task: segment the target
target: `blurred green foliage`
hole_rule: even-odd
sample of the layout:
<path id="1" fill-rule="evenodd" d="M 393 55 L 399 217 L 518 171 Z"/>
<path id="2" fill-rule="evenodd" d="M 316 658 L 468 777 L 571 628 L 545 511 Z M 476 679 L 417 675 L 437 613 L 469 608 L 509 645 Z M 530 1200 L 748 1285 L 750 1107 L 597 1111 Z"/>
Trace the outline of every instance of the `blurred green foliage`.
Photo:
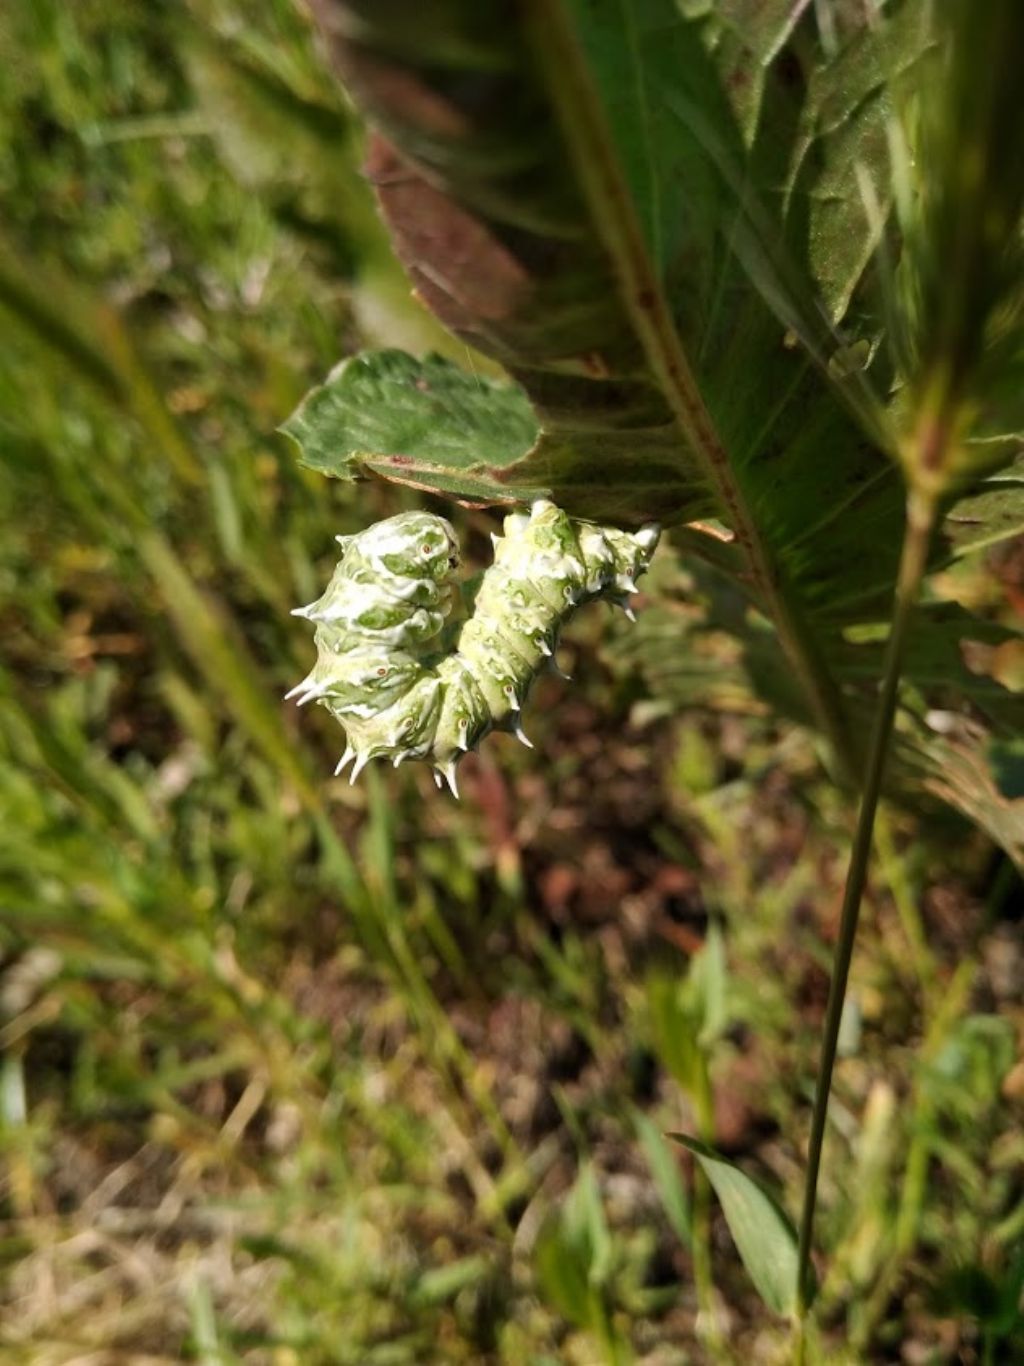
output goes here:
<path id="1" fill-rule="evenodd" d="M 104 0 L 14 0 L 0 12 L 0 189 L 5 225 L 0 247 L 0 521 L 0 900 L 0 1360 L 39 1366 L 83 1360 L 320 1363 L 712 1361 L 770 1351 L 777 1330 L 754 1305 L 719 1225 L 689 1201 L 690 1168 L 659 1136 L 668 1128 L 702 1129 L 794 1205 L 802 1130 L 817 1029 L 848 815 L 820 778 L 809 740 L 760 717 L 652 709 L 598 614 L 580 621 L 568 645 L 578 682 L 541 695 L 531 729 L 545 764 L 498 739 L 474 768 L 463 808 L 436 799 L 428 776 L 407 768 L 351 789 L 329 779 L 339 739 L 327 717 L 296 717 L 279 699 L 308 663 L 308 639 L 288 608 L 314 596 L 332 561 L 332 537 L 405 505 L 393 488 L 342 488 L 300 469 L 276 429 L 309 386 L 359 340 L 426 346 L 434 333 L 394 273 L 357 175 L 359 136 L 291 1 L 202 0 L 117 7 Z M 838 1165 L 822 1196 L 836 1266 L 823 1301 L 869 1353 L 911 1340 L 934 1360 L 1017 1347 L 1021 1192 L 1020 945 L 1003 919 L 1018 888 L 977 839 L 930 850 L 903 817 L 857 967 L 859 1037 L 840 1069 L 836 1123 L 856 1177 Z M 931 956 L 908 954 L 905 933 L 926 904 Z M 698 1320 L 693 1264 L 711 1261 L 717 1281 Z M 486 521 L 471 515 L 462 530 L 480 544 Z"/>

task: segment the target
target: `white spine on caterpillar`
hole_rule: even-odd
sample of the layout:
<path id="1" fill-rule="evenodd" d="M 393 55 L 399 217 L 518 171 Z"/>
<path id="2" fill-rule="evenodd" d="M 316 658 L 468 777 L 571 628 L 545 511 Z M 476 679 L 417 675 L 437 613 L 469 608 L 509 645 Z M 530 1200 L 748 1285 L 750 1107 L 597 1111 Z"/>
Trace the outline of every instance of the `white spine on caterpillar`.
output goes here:
<path id="1" fill-rule="evenodd" d="M 552 659 L 562 623 L 579 605 L 602 597 L 618 603 L 631 615 L 626 598 L 650 563 L 660 532 L 653 524 L 633 533 L 574 520 L 548 500 L 537 500 L 528 514 L 514 513 L 505 518 L 502 537 L 494 536 L 495 558 L 480 584 L 471 617 L 463 624 L 455 650 L 444 656 L 436 642 L 451 606 L 450 578 L 460 559 L 451 524 L 441 517 L 421 512 L 400 514 L 350 537 L 338 537 L 344 553 L 322 598 L 295 613 L 314 622 L 318 661 L 308 677 L 286 696 L 323 704 L 343 725 L 348 743 L 336 773 L 353 761 L 352 781 L 369 760 L 386 756 L 397 766 L 406 759 L 428 759 L 457 796 L 455 771 L 458 760 L 492 728 L 512 730 L 526 745 L 519 714 L 537 671 Z"/>

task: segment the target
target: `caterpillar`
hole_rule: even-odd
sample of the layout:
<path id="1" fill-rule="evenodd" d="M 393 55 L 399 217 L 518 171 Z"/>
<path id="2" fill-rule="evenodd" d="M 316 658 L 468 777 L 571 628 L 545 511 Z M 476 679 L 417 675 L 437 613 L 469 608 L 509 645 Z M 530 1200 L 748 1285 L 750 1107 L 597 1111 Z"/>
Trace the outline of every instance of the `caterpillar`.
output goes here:
<path id="1" fill-rule="evenodd" d="M 345 729 L 347 744 L 335 774 L 352 762 L 351 782 L 371 759 L 389 757 L 396 767 L 409 758 L 431 761 L 439 788 L 443 778 L 457 798 L 456 764 L 491 729 L 507 729 L 532 748 L 521 727 L 520 713 L 532 681 L 544 664 L 555 668 L 554 653 L 562 623 L 579 605 L 602 597 L 618 603 L 633 617 L 626 598 L 650 563 L 660 534 L 653 523 L 634 533 L 574 520 L 549 500 L 537 500 L 528 511 L 505 516 L 502 536 L 493 535 L 494 561 L 482 576 L 471 616 L 462 625 L 456 645 L 446 653 L 438 647 L 453 598 L 451 579 L 461 560 L 454 531 L 445 518 L 424 512 L 401 513 L 349 537 L 337 537 L 343 552 L 323 596 L 293 613 L 314 622 L 317 662 L 308 676 L 285 696 L 324 705 Z"/>

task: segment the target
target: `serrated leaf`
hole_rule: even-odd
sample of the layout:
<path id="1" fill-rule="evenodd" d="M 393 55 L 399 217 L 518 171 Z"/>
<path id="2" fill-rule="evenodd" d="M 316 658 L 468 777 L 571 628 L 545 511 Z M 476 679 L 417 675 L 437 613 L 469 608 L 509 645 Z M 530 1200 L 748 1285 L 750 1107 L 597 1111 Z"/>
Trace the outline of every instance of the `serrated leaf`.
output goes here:
<path id="1" fill-rule="evenodd" d="M 670 1133 L 668 1137 L 681 1144 L 694 1154 L 715 1191 L 742 1261 L 764 1304 L 775 1314 L 787 1315 L 795 1311 L 797 1286 L 797 1237 L 792 1223 L 777 1204 L 757 1182 L 699 1141 L 681 1133 Z"/>
<path id="2" fill-rule="evenodd" d="M 536 440 L 537 424 L 527 399 L 517 386 L 470 374 L 436 355 L 421 362 L 397 350 L 364 353 L 340 365 L 323 386 L 313 389 L 281 429 L 298 443 L 304 465 L 334 477 L 351 479 L 369 471 L 399 482 L 451 493 L 471 502 L 527 501 L 545 490 L 501 482 Z"/>
<path id="3" fill-rule="evenodd" d="M 909 74 L 935 44 L 927 5 L 911 0 L 902 4 L 890 4 L 877 13 L 861 11 L 858 29 L 846 34 L 834 54 L 811 69 L 787 176 L 789 202 L 807 199 L 808 267 L 832 319 L 841 320 L 876 247 L 889 210 L 891 178 L 887 126 L 894 115 L 894 103 Z"/>
<path id="4" fill-rule="evenodd" d="M 1018 644 L 1023 637 L 1010 627 L 984 621 L 947 602 L 924 605 L 908 645 L 907 686 L 888 778 L 890 796 L 919 804 L 922 785 L 985 830 L 1020 866 L 1024 868 L 1024 802 L 1011 800 L 998 766 L 1006 745 L 1024 726 L 1024 695 L 1012 691 L 991 672 L 999 660 L 998 650 Z M 767 702 L 777 713 L 806 726 L 813 723 L 774 634 L 764 622 L 750 617 L 736 588 L 718 574 L 690 564 L 696 588 L 685 608 L 668 601 L 647 608 L 634 629 L 616 643 L 615 656 L 641 671 L 651 694 L 679 708 L 702 706 L 741 715 L 759 714 Z M 832 639 L 829 654 L 845 683 L 853 715 L 862 727 L 869 727 L 887 628 L 882 620 L 865 639 Z M 703 602 L 711 619 L 702 622 L 695 609 Z M 724 628 L 734 636 L 730 643 L 722 635 Z"/>
<path id="5" fill-rule="evenodd" d="M 1024 648 L 1024 633 L 975 616 L 953 602 L 932 602 L 921 606 L 917 616 L 920 627 L 911 634 L 904 655 L 904 678 L 937 702 L 944 688 L 950 697 L 967 698 L 994 727 L 1013 731 L 1024 712 L 1024 700 L 1009 689 L 986 665 L 988 653 L 1011 644 Z M 870 640 L 837 642 L 832 655 L 842 676 L 854 682 L 860 679 L 868 684 L 878 677 L 887 629 L 883 627 Z"/>
<path id="6" fill-rule="evenodd" d="M 994 741 L 982 725 L 952 713 L 929 713 L 931 721 L 940 723 L 941 731 L 929 735 L 919 719 L 909 743 L 904 735 L 898 735 L 896 745 L 904 780 L 916 773 L 923 791 L 951 807 L 982 830 L 1007 853 L 1020 872 L 1024 874 L 1024 801 L 1015 795 L 1014 770 L 999 764 L 1007 755 L 1004 741 Z"/>
<path id="7" fill-rule="evenodd" d="M 628 10 L 606 4 L 573 11 L 560 31 L 555 6 L 517 31 L 466 4 L 451 7 L 435 53 L 402 51 L 398 66 L 413 83 L 385 89 L 372 75 L 402 25 L 359 4 L 359 41 L 344 33 L 333 48 L 351 86 L 394 141 L 373 143 L 369 166 L 397 249 L 422 297 L 459 336 L 500 360 L 525 387 L 541 421 L 542 437 L 515 477 L 551 487 L 570 513 L 626 521 L 702 519 L 761 494 L 769 470 L 755 462 L 748 441 L 786 394 L 796 411 L 807 412 L 815 384 L 799 354 L 785 351 L 781 327 L 756 298 L 744 298 L 733 285 L 743 268 L 735 258 L 736 188 L 723 180 L 722 158 L 742 182 L 744 150 L 697 33 L 665 0 L 648 0 Z M 619 155 L 655 276 L 672 277 L 674 316 L 707 378 L 705 397 L 722 429 L 718 434 L 698 410 L 684 420 L 668 400 L 644 348 L 645 310 L 619 279 L 620 256 L 588 179 L 593 161 L 606 154 Z M 562 94 L 564 65 L 574 51 L 598 82 L 614 145 L 589 157 L 573 145 Z M 849 487 L 839 461 L 823 465 L 818 447 L 793 450 L 787 464 L 801 469 L 792 486 L 810 488 L 825 502 L 822 484 Z M 855 449 L 863 483 L 882 463 L 839 412 L 827 437 L 831 449 Z M 469 46 L 493 97 L 464 110 L 462 78 Z M 413 87 L 447 111 L 444 126 L 425 134 L 413 105 Z M 737 447 L 732 473 L 718 458 L 718 439 Z M 458 62 L 448 53 L 454 29 L 464 34 Z M 696 105 L 706 126 L 688 128 L 687 111 Z M 345 8 L 320 0 L 325 23 Z"/>

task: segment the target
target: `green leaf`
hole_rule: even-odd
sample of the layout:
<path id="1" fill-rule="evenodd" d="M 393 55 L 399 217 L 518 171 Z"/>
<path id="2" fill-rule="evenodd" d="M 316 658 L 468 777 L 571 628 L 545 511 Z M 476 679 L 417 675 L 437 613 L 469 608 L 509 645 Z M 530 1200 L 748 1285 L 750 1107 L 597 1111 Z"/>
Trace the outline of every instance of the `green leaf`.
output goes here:
<path id="1" fill-rule="evenodd" d="M 728 1022 L 728 985 L 724 938 L 720 925 L 713 920 L 708 928 L 704 945 L 693 961 L 690 970 L 700 997 L 703 1017 L 698 1041 L 703 1049 L 708 1049 L 722 1034 Z"/>
<path id="2" fill-rule="evenodd" d="M 709 5 L 708 44 L 739 125 L 748 144 L 753 143 L 763 108 L 766 83 L 772 63 L 785 46 L 801 16 L 802 5 L 789 0 L 717 0 Z"/>
<path id="3" fill-rule="evenodd" d="M 945 521 L 943 529 L 955 554 L 962 555 L 990 548 L 1004 542 L 1024 536 L 1024 458 L 1020 458 L 1000 473 L 985 480 L 973 495 L 959 500 L 951 509 Z"/>
<path id="4" fill-rule="evenodd" d="M 592 1163 L 588 1160 L 583 1162 L 576 1182 L 564 1206 L 563 1223 L 567 1238 L 587 1269 L 587 1279 L 592 1286 L 599 1286 L 605 1283 L 610 1273 L 613 1252 L 611 1237 L 604 1212 L 599 1187 Z"/>
<path id="5" fill-rule="evenodd" d="M 890 796 L 919 805 L 922 785 L 988 832 L 1020 866 L 1024 866 L 1024 803 L 1009 800 L 996 765 L 1003 748 L 1024 727 L 1024 698 L 995 677 L 1001 651 L 1022 647 L 1024 636 L 1013 628 L 976 617 L 952 603 L 931 602 L 920 608 L 908 644 L 906 666 L 907 683 L 889 775 Z M 776 637 L 763 620 L 751 619 L 735 586 L 713 571 L 690 565 L 691 585 L 685 607 L 668 600 L 644 610 L 635 628 L 616 645 L 615 655 L 642 672 L 650 693 L 681 709 L 700 705 L 741 715 L 763 712 L 766 701 L 780 714 L 803 725 L 813 724 Z M 827 636 L 829 657 L 843 682 L 851 710 L 862 726 L 869 727 L 888 626 L 883 618 Z M 722 639 L 723 627 L 735 637 L 730 649 Z M 697 613 L 703 604 L 709 619 L 702 622 Z"/>
<path id="6" fill-rule="evenodd" d="M 537 422 L 522 391 L 510 384 L 471 374 L 435 355 L 421 362 L 397 350 L 364 353 L 340 365 L 323 385 L 311 391 L 281 429 L 298 443 L 303 464 L 322 473 L 348 480 L 368 472 L 418 487 L 428 487 L 471 501 L 490 503 L 534 498 L 546 490 L 501 482 L 511 468 L 536 441 Z"/>
<path id="7" fill-rule="evenodd" d="M 691 1244 L 692 1236 L 689 1202 L 675 1156 L 657 1127 L 643 1112 L 635 1111 L 633 1121 L 642 1150 L 667 1219 L 683 1246 L 688 1248 Z"/>
<path id="8" fill-rule="evenodd" d="M 591 1162 L 583 1161 L 576 1181 L 561 1208 L 549 1217 L 538 1240 L 535 1255 L 535 1267 L 540 1287 L 552 1305 L 566 1318 L 580 1326 L 598 1329 L 604 1319 L 600 1293 L 610 1274 L 613 1256 L 612 1241 L 603 1210 L 598 1183 Z"/>
<path id="9" fill-rule="evenodd" d="M 1010 732 L 1017 728 L 1024 703 L 986 668 L 986 655 L 1001 646 L 1014 645 L 1024 649 L 1024 633 L 975 616 L 953 602 L 931 602 L 920 607 L 917 617 L 918 628 L 911 635 L 905 651 L 904 678 L 938 702 L 943 693 L 969 699 L 994 729 Z M 884 628 L 866 642 L 837 642 L 833 655 L 842 676 L 852 681 L 870 682 L 877 677 L 888 629 Z"/>
<path id="10" fill-rule="evenodd" d="M 696 1139 L 679 1133 L 671 1133 L 667 1136 L 681 1144 L 694 1154 L 719 1198 L 729 1228 L 743 1263 L 765 1305 L 776 1314 L 787 1315 L 795 1310 L 797 1282 L 797 1238 L 792 1224 L 783 1211 L 758 1183 Z"/>
<path id="11" fill-rule="evenodd" d="M 1002 797 L 1012 801 L 1024 801 L 1024 739 L 1018 738 L 993 741 L 989 747 L 989 757 L 998 790 Z"/>
<path id="12" fill-rule="evenodd" d="M 915 105 L 903 123 L 902 184 L 898 198 L 904 242 L 897 279 L 900 293 L 900 325 L 894 337 L 908 384 L 902 403 L 905 429 L 899 450 L 910 482 L 930 494 L 940 496 L 1007 462 L 1019 450 L 1024 418 L 1024 177 L 1020 172 L 1020 150 L 1024 142 L 1024 107 L 1019 88 L 1019 56 L 1024 47 L 1024 8 L 1015 0 L 990 0 L 982 7 L 965 0 L 948 0 L 939 10 L 941 43 Z"/>
<path id="13" fill-rule="evenodd" d="M 787 190 L 791 211 L 806 199 L 809 270 L 830 316 L 837 321 L 846 314 L 854 292 L 877 247 L 891 203 L 888 127 L 901 93 L 922 58 L 935 45 L 926 4 L 913 0 L 869 18 L 866 8 L 857 18 L 862 26 L 845 36 L 834 54 L 812 68 L 787 175 Z"/>
<path id="14" fill-rule="evenodd" d="M 702 1022 L 701 1001 L 695 1000 L 692 981 L 682 981 L 674 974 L 655 969 L 648 976 L 644 987 L 654 1047 L 667 1070 L 684 1092 L 694 1095 L 698 1089 L 702 1066 L 699 1039 Z"/>
<path id="15" fill-rule="evenodd" d="M 481 1255 L 462 1257 L 448 1264 L 425 1270 L 418 1278 L 409 1292 L 409 1303 L 417 1308 L 442 1304 L 452 1300 L 463 1290 L 482 1281 L 490 1274 L 492 1267 L 487 1258 Z"/>
<path id="16" fill-rule="evenodd" d="M 580 1326 L 588 1326 L 592 1316 L 592 1298 L 585 1269 L 564 1245 L 556 1226 L 552 1224 L 540 1233 L 534 1255 L 534 1268 L 540 1290 L 549 1303 L 567 1320 Z"/>

